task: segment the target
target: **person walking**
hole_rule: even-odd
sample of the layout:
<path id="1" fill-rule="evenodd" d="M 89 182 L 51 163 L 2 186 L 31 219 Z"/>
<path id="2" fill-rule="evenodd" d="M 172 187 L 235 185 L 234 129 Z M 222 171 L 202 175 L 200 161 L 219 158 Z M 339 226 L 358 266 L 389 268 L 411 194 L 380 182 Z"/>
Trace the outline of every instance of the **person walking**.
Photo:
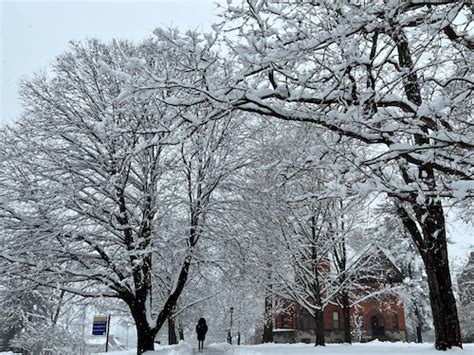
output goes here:
<path id="1" fill-rule="evenodd" d="M 203 348 L 203 344 L 205 339 L 205 336 L 208 330 L 208 327 L 204 318 L 200 318 L 196 326 L 196 330 L 198 343 L 198 348 L 199 352 L 202 352 Z"/>

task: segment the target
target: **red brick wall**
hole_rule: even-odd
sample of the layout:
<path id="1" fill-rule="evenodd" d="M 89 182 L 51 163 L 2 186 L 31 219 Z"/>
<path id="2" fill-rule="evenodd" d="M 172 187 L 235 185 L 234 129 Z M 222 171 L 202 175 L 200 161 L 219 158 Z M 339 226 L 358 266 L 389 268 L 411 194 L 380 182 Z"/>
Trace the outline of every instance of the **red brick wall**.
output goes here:
<path id="1" fill-rule="evenodd" d="M 298 327 L 297 321 L 298 317 L 298 316 L 294 311 L 290 311 L 288 312 L 280 312 L 276 315 L 275 319 L 275 323 L 274 327 L 277 329 L 297 329 Z M 284 325 L 284 320 L 285 316 L 288 319 L 287 324 L 287 326 Z"/>
<path id="2" fill-rule="evenodd" d="M 385 330 L 393 330 L 392 314 L 396 313 L 398 317 L 398 330 L 404 331 L 406 329 L 403 304 L 395 297 L 386 297 L 382 302 L 380 299 L 368 299 L 362 302 L 356 307 L 351 308 L 351 326 L 353 330 L 355 326 L 354 322 L 357 316 L 362 314 L 363 320 L 363 326 L 364 330 L 371 331 L 371 317 L 376 314 L 382 317 L 384 321 Z M 275 318 L 275 328 L 280 329 L 284 328 L 291 329 L 300 329 L 302 325 L 300 323 L 300 307 L 295 305 L 291 310 L 284 312 L 279 312 Z M 343 318 L 342 309 L 337 305 L 329 304 L 324 311 L 324 324 L 325 330 L 334 330 L 333 312 L 337 311 L 339 314 L 339 329 L 343 330 Z M 284 326 L 283 318 L 288 317 L 287 326 Z M 313 319 L 310 325 L 314 325 Z"/>
<path id="3" fill-rule="evenodd" d="M 338 312 L 339 314 L 339 328 L 337 329 L 343 329 L 343 318 L 342 309 L 338 306 L 330 304 L 326 308 L 324 312 L 324 322 L 325 330 L 334 330 L 333 312 Z"/>
<path id="4" fill-rule="evenodd" d="M 363 315 L 364 330 L 371 330 L 371 326 L 370 321 L 371 317 L 376 314 L 382 315 L 385 325 L 385 329 L 389 330 L 393 330 L 392 318 L 392 314 L 396 313 L 398 317 L 398 330 L 406 330 L 403 304 L 396 299 L 397 298 L 387 298 L 383 301 L 375 299 L 369 299 L 364 301 L 360 303 L 358 308 L 351 311 L 353 320 L 358 313 Z"/>

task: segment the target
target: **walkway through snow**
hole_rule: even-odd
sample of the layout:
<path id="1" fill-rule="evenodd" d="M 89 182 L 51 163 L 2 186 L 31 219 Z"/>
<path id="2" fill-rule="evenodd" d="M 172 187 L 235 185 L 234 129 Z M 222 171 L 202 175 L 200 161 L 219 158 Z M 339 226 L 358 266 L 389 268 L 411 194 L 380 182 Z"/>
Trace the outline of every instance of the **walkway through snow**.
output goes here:
<path id="1" fill-rule="evenodd" d="M 192 349 L 192 355 L 223 355 L 222 349 L 215 348 L 211 347 L 204 347 L 203 351 L 201 352 L 198 351 L 198 349 Z"/>

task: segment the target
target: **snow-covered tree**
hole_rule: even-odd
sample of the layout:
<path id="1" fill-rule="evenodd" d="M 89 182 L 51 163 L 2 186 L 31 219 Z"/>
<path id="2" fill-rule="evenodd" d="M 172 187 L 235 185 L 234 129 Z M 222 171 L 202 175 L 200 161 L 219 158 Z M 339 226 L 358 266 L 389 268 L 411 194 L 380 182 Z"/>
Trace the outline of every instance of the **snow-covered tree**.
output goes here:
<path id="1" fill-rule="evenodd" d="M 67 325 L 63 321 L 63 315 L 66 309 L 65 305 L 67 298 L 64 291 L 41 287 L 33 283 L 21 281 L 15 279 L 9 280 L 5 279 L 1 281 L 3 285 L 0 297 L 0 317 L 2 321 L 0 325 L 0 337 L 3 341 L 2 350 L 18 349 L 23 351 L 36 352 L 46 348 L 68 351 L 73 350 L 79 343 L 78 337 L 67 330 Z"/>
<path id="2" fill-rule="evenodd" d="M 229 139 L 241 139 L 233 129 L 235 122 L 231 117 L 213 122 L 201 119 L 209 114 L 205 106 L 182 110 L 165 101 L 172 93 L 179 96 L 179 90 L 165 90 L 145 98 L 137 97 L 117 100 L 128 75 L 143 66 L 166 77 L 178 78 L 188 75 L 178 64 L 193 66 L 194 59 L 147 41 L 136 46 L 123 41 L 104 44 L 95 39 L 81 43 L 73 43 L 70 50 L 58 58 L 51 71 L 25 81 L 22 88 L 22 96 L 25 109 L 23 117 L 14 128 L 3 131 L 0 185 L 0 218 L 8 236 L 1 257 L 10 276 L 84 296 L 118 298 L 127 305 L 136 324 L 138 340 L 137 354 L 153 349 L 155 336 L 171 314 L 188 279 L 191 264 L 200 239 L 206 232 L 206 222 L 216 210 L 211 211 L 213 196 L 217 189 L 241 163 L 232 151 L 237 144 L 228 144 Z"/>
<path id="3" fill-rule="evenodd" d="M 365 182 L 349 186 L 354 192 L 371 190 L 384 193 L 395 201 L 397 213 L 414 242 L 423 261 L 428 283 L 436 340 L 436 348 L 440 350 L 462 345 L 458 317 L 449 269 L 443 199 L 463 200 L 473 198 L 472 124 L 471 118 L 472 69 L 470 52 L 473 48 L 470 5 L 469 1 L 318 1 L 292 2 L 263 0 L 249 0 L 242 2 L 229 1 L 223 13 L 225 21 L 216 29 L 235 32 L 226 38 L 231 53 L 235 54 L 239 65 L 234 75 L 230 74 L 226 81 L 227 85 L 217 84 L 209 74 L 209 90 L 194 90 L 195 103 L 205 101 L 227 110 L 231 108 L 285 120 L 316 124 L 340 136 L 341 140 L 363 145 L 366 153 L 353 160 L 353 168 L 366 176 Z M 184 88 L 192 88 L 192 83 L 175 80 L 174 85 Z M 163 81 L 155 80 L 155 88 L 164 85 Z"/>
<path id="4" fill-rule="evenodd" d="M 241 211 L 238 218 L 246 220 L 247 224 L 239 240 L 243 252 L 233 258 L 240 260 L 245 270 L 244 275 L 278 299 L 288 301 L 298 305 L 315 319 L 316 343 L 324 346 L 323 310 L 330 304 L 339 304 L 343 310 L 346 342 L 351 342 L 350 308 L 356 304 L 359 297 L 368 297 L 373 291 L 366 288 L 361 281 L 371 267 L 377 266 L 375 260 L 363 253 L 372 250 L 365 245 L 356 253 L 351 239 L 358 240 L 363 232 L 365 203 L 363 199 L 356 196 L 349 196 L 342 189 L 340 178 L 345 162 L 344 155 L 328 153 L 326 149 L 320 149 L 328 144 L 320 130 L 305 125 L 269 122 L 253 127 L 261 132 L 253 140 L 253 158 L 239 188 Z M 275 310 L 271 302 L 268 307 L 271 311 L 269 317 L 273 318 Z"/>
<path id="5" fill-rule="evenodd" d="M 180 104 L 190 105 L 208 102 L 224 111 L 234 109 L 284 120 L 315 124 L 339 136 L 339 143 L 362 146 L 364 153 L 352 159 L 352 169 L 365 176 L 364 180 L 347 186 L 353 193 L 382 192 L 395 202 L 397 214 L 413 240 L 422 259 L 427 277 L 436 338 L 436 348 L 441 350 L 462 345 L 459 322 L 449 269 L 444 204 L 445 199 L 460 201 L 473 198 L 472 124 L 471 119 L 472 67 L 470 63 L 470 51 L 474 45 L 469 34 L 471 27 L 469 2 L 431 1 L 352 2 L 342 1 L 325 1 L 294 3 L 259 0 L 228 2 L 222 14 L 225 18 L 222 24 L 214 27 L 224 33 L 234 32 L 225 38 L 230 52 L 238 62 L 233 72 L 222 70 L 219 75 L 228 75 L 225 80 L 205 71 L 206 60 L 195 70 L 206 77 L 207 87 L 196 89 L 192 82 L 176 79 L 170 85 L 193 92 L 194 101 Z M 165 87 L 171 83 L 143 72 L 135 80 L 134 90 L 143 91 Z M 185 49 L 201 56 L 202 52 L 188 45 Z M 174 40 L 167 43 L 186 42 Z"/>

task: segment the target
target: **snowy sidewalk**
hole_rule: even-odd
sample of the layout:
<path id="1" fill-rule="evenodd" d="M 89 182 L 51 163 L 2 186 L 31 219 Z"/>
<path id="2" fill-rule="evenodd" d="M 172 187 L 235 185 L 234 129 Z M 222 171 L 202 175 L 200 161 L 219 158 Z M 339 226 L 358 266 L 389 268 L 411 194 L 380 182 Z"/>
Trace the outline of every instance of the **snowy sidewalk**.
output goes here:
<path id="1" fill-rule="evenodd" d="M 227 352 L 226 352 L 221 349 L 213 347 L 205 347 L 202 352 L 199 352 L 198 349 L 192 349 L 192 355 L 220 355 L 227 354 Z"/>

